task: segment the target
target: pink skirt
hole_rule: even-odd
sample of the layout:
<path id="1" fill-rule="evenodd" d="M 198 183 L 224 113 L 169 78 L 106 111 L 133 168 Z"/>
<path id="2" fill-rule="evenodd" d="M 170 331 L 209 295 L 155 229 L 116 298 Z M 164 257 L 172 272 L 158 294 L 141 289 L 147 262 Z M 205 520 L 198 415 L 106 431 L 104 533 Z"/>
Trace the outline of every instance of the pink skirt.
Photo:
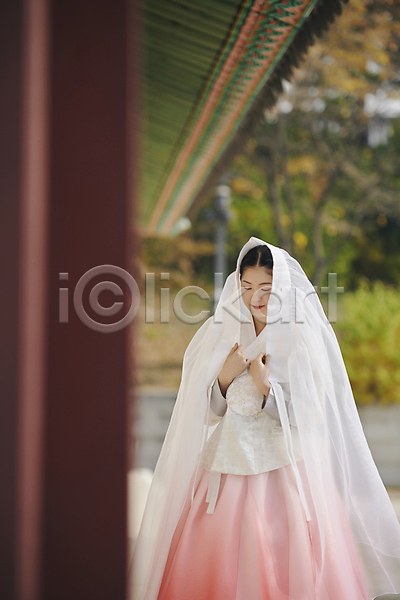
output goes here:
<path id="1" fill-rule="evenodd" d="M 242 475 L 222 474 L 218 498 L 213 515 L 207 513 L 206 498 L 210 473 L 202 468 L 192 506 L 188 498 L 174 534 L 159 593 L 158 600 L 366 600 L 368 596 L 350 528 L 343 510 L 343 519 L 339 527 L 326 528 L 329 539 L 326 544 L 323 566 L 318 565 L 317 553 L 313 552 L 312 538 L 316 520 L 311 520 L 311 537 L 298 491 L 292 466 L 288 466 L 256 475 Z"/>

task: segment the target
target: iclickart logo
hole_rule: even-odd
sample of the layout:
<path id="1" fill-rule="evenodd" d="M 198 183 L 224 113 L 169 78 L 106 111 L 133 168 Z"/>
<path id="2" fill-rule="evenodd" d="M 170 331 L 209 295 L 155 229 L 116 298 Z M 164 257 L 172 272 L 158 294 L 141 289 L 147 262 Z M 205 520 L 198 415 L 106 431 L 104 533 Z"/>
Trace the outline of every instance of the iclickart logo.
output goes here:
<path id="1" fill-rule="evenodd" d="M 84 325 L 93 330 L 102 333 L 114 333 L 128 326 L 136 316 L 140 308 L 141 296 L 138 284 L 129 272 L 118 266 L 106 264 L 91 268 L 81 276 L 73 291 L 73 305 L 77 316 Z M 294 289 L 289 296 L 285 290 L 276 290 L 271 293 L 272 301 L 268 303 L 269 312 L 267 322 L 276 322 L 287 323 L 292 319 L 301 324 L 307 316 L 307 304 L 314 294 L 318 294 L 317 286 L 313 286 L 306 294 Z M 186 324 L 200 324 L 211 315 L 211 309 L 207 308 L 193 315 L 187 314 L 183 308 L 184 299 L 191 294 L 208 303 L 209 308 L 213 302 L 215 322 L 222 322 L 224 313 L 216 315 L 215 311 L 224 285 L 222 273 L 215 273 L 213 298 L 200 286 L 186 286 L 178 291 L 171 302 L 175 318 Z M 344 293 L 344 287 L 337 287 L 337 273 L 328 273 L 328 287 L 320 287 L 320 293 L 328 296 L 327 316 L 330 323 L 337 321 L 337 295 Z M 145 323 L 156 323 L 156 281 L 154 273 L 145 273 Z M 69 324 L 71 287 L 66 287 L 69 277 L 69 272 L 59 272 L 59 282 L 66 282 L 59 289 L 59 324 Z M 242 322 L 246 321 L 240 309 L 240 298 L 244 290 L 240 289 L 224 301 L 221 308 L 233 317 Z M 170 323 L 171 290 L 167 287 L 160 287 L 159 323 Z M 99 297 L 102 292 L 109 292 L 114 300 L 110 306 L 105 306 L 100 301 Z M 161 281 L 169 280 L 169 273 L 161 273 L 160 277 Z M 111 318 L 119 316 L 116 321 Z"/>

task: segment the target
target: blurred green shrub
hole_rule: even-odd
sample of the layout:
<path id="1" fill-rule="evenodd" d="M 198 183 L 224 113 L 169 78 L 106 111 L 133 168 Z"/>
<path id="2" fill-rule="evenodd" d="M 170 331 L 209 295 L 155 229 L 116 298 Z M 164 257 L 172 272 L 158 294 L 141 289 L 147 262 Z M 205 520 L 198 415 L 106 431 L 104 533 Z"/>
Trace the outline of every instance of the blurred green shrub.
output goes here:
<path id="1" fill-rule="evenodd" d="M 338 319 L 334 326 L 340 345 L 356 401 L 360 405 L 378 404 L 386 405 L 394 403 L 400 404 L 400 289 L 376 281 L 372 284 L 361 280 L 360 287 L 354 292 L 345 293 L 339 300 Z"/>

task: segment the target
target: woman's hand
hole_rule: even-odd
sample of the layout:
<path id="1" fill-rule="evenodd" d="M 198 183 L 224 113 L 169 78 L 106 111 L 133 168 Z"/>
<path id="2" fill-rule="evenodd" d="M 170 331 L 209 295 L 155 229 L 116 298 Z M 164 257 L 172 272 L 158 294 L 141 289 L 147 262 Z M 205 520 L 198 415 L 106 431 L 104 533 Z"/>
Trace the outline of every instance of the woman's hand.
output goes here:
<path id="1" fill-rule="evenodd" d="M 250 372 L 256 385 L 259 390 L 263 395 L 268 396 L 271 387 L 269 382 L 270 368 L 270 355 L 261 352 L 250 364 Z"/>
<path id="2" fill-rule="evenodd" d="M 250 359 L 247 359 L 244 353 L 244 346 L 236 342 L 229 353 L 226 359 L 218 378 L 219 383 L 222 394 L 225 396 L 228 388 L 231 383 L 236 376 L 243 372 L 243 370 L 251 363 Z"/>

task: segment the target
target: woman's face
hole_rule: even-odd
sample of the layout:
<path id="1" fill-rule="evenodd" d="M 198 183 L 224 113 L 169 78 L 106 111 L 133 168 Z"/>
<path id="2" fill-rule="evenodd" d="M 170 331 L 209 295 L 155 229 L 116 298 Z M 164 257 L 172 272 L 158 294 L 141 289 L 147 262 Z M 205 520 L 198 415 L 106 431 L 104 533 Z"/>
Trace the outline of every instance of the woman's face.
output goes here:
<path id="1" fill-rule="evenodd" d="M 265 267 L 248 267 L 244 269 L 241 280 L 241 284 L 242 298 L 246 307 L 247 307 L 253 316 L 253 317 L 262 322 L 265 322 L 265 318 L 267 315 L 267 308 L 272 286 L 272 273 Z"/>

